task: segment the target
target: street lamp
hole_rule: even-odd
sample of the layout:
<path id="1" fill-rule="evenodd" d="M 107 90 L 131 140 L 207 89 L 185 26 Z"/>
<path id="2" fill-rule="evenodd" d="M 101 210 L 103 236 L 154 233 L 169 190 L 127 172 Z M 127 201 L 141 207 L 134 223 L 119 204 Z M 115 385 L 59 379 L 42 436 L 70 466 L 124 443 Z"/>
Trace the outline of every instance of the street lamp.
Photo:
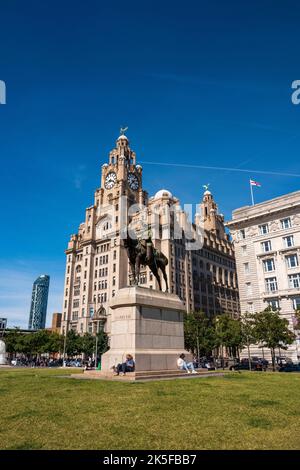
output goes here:
<path id="1" fill-rule="evenodd" d="M 63 355 L 63 367 L 66 367 L 66 362 L 65 358 L 66 350 L 67 337 L 68 325 L 69 320 L 67 319 L 66 321 L 66 325 L 64 338 Z"/>

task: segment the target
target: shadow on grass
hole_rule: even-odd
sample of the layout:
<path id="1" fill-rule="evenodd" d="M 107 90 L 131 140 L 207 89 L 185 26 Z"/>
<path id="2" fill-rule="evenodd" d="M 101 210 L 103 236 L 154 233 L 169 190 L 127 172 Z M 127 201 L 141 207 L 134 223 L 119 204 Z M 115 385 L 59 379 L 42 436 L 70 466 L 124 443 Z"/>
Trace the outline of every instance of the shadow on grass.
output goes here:
<path id="1" fill-rule="evenodd" d="M 37 443 L 30 441 L 25 441 L 18 443 L 13 446 L 9 447 L 9 450 L 37 450 L 41 449 L 41 446 Z"/>
<path id="2" fill-rule="evenodd" d="M 267 419 L 263 417 L 257 416 L 253 416 L 255 417 L 252 417 L 247 420 L 247 424 L 251 427 L 271 430 L 273 427 L 272 422 Z"/>

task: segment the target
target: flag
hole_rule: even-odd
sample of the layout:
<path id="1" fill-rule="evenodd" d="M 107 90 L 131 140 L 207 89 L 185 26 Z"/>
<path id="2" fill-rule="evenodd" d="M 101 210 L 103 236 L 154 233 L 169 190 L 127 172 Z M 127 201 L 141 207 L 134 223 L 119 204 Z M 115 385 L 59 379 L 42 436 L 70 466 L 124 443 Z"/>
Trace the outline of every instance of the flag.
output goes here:
<path id="1" fill-rule="evenodd" d="M 250 185 L 253 186 L 261 187 L 261 184 L 258 182 L 254 180 L 250 179 Z"/>

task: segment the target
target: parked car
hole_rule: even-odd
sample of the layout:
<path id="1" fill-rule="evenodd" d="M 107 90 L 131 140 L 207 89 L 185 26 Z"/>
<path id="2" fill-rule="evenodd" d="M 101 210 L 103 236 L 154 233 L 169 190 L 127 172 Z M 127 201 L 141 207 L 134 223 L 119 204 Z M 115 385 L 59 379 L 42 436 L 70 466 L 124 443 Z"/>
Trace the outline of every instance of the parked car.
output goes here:
<path id="1" fill-rule="evenodd" d="M 242 360 L 241 362 L 236 364 L 229 367 L 229 370 L 250 370 L 249 363 L 249 361 L 247 360 Z M 252 362 L 251 360 L 251 370 L 256 371 L 261 371 L 265 370 L 265 367 L 259 362 Z"/>
<path id="2" fill-rule="evenodd" d="M 289 363 L 285 365 L 284 365 L 279 368 L 279 372 L 300 372 L 300 365 L 298 364 Z"/>
<path id="3" fill-rule="evenodd" d="M 291 358 L 284 356 L 277 356 L 276 359 L 276 363 L 280 366 L 286 365 L 288 364 L 292 364 L 293 362 Z"/>

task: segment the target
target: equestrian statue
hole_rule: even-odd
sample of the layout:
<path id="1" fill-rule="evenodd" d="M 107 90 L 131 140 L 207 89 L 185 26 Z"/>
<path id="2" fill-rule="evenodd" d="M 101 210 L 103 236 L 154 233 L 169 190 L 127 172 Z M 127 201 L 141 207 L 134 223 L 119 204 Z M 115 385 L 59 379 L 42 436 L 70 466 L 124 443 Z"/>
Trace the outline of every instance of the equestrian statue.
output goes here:
<path id="1" fill-rule="evenodd" d="M 161 281 L 159 273 L 159 269 L 162 272 L 166 286 L 166 292 L 168 292 L 168 283 L 166 271 L 166 267 L 168 264 L 168 259 L 163 253 L 155 248 L 152 241 L 150 229 L 146 237 L 147 238 L 134 239 L 130 237 L 127 230 L 127 238 L 124 239 L 124 247 L 126 248 L 133 278 L 134 285 L 138 285 L 140 280 L 140 269 L 141 265 L 148 266 L 157 280 L 160 290 L 162 290 Z"/>

